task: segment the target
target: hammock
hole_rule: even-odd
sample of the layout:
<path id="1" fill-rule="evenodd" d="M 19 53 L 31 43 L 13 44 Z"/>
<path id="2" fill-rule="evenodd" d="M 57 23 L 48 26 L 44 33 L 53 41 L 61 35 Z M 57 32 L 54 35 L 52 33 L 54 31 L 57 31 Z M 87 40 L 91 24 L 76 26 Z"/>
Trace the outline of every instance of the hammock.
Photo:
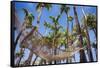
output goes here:
<path id="1" fill-rule="evenodd" d="M 67 48 L 67 50 L 63 50 L 63 49 L 57 49 L 59 51 L 59 54 L 54 55 L 52 52 L 52 48 L 49 48 L 46 46 L 44 45 L 44 46 L 41 46 L 40 43 L 37 43 L 38 42 L 37 39 L 34 41 L 34 45 L 33 46 L 29 44 L 28 42 L 26 42 L 24 44 L 26 46 L 26 48 L 28 48 L 31 51 L 37 55 L 41 58 L 47 61 L 50 62 L 50 61 L 54 61 L 54 60 L 63 60 L 67 58 L 71 58 L 76 53 L 79 52 L 81 49 L 84 49 L 85 47 L 82 48 L 76 47 L 76 44 L 77 44 L 76 41 L 78 42 L 77 40 L 72 44 L 72 46 L 69 47 L 69 48 Z M 37 42 L 36 41 L 37 41 Z M 76 43 L 76 44 L 75 44 Z"/>
<path id="2" fill-rule="evenodd" d="M 51 61 L 58 60 L 64 60 L 64 59 L 72 57 L 74 54 L 78 52 L 82 49 L 85 49 L 83 48 L 76 48 L 76 50 L 71 51 L 67 52 L 69 51 L 61 52 L 63 53 L 55 55 L 49 54 L 47 52 L 47 54 L 40 50 L 38 51 L 33 51 L 34 53 L 43 59 L 49 62 Z"/>
<path id="3" fill-rule="evenodd" d="M 85 48 L 86 47 L 81 48 L 77 47 L 78 38 L 80 37 L 77 37 L 77 38 L 69 48 L 66 49 L 68 50 L 63 51 L 65 50 L 58 49 L 60 53 L 61 54 L 56 54 L 55 56 L 52 52 L 52 49 L 54 48 L 47 48 L 49 47 L 44 44 L 42 44 L 38 41 L 43 41 L 41 39 L 42 37 L 41 36 L 39 37 L 37 36 L 40 36 L 34 33 L 33 34 L 33 30 L 31 30 L 31 32 L 25 36 L 21 42 L 21 47 L 23 44 L 23 46 L 31 51 L 43 59 L 49 62 L 51 61 L 58 60 L 63 60 L 67 58 L 71 58 L 74 54 Z M 32 40 L 32 37 L 36 38 Z M 31 38 L 31 42 L 30 40 Z"/>

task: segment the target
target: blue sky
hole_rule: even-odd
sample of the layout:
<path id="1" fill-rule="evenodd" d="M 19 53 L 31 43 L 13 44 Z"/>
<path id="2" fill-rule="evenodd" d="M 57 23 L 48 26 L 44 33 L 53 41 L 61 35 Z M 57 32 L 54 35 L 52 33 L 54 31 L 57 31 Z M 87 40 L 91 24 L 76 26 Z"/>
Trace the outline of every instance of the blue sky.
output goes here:
<path id="1" fill-rule="evenodd" d="M 22 8 L 25 8 L 31 13 L 35 16 L 35 18 L 33 22 L 33 25 L 36 25 L 38 13 L 37 14 L 36 7 L 37 3 L 30 3 L 20 2 L 16 2 L 15 7 L 17 11 L 18 16 L 21 23 L 23 23 L 25 14 L 24 13 L 22 10 Z M 44 21 L 46 21 L 52 24 L 52 20 L 48 17 L 50 16 L 54 16 L 55 18 L 59 13 L 60 15 L 60 4 L 53 4 L 53 6 L 50 10 L 49 12 L 46 8 L 43 8 L 42 13 L 42 15 L 40 19 L 40 24 L 39 31 L 43 34 L 45 30 L 45 29 L 44 25 L 43 27 Z M 89 13 L 96 14 L 96 7 L 93 7 L 89 6 L 91 7 L 87 6 L 77 6 L 77 11 L 80 24 L 82 23 L 81 20 L 83 15 L 81 9 L 82 7 L 87 15 L 88 12 Z M 66 15 L 64 12 L 61 16 L 61 18 L 59 20 L 60 25 L 62 25 L 65 29 L 67 25 L 67 23 L 66 25 L 67 21 Z M 68 5 L 70 6 L 70 10 L 69 15 L 70 16 L 74 17 L 72 5 Z M 88 32 L 92 35 L 90 35 L 91 41 L 94 41 L 94 35 L 93 31 Z M 71 30 L 71 24 L 69 24 L 69 30 Z M 73 21 L 74 23 L 74 20 Z"/>
<path id="2" fill-rule="evenodd" d="M 39 3 L 29 3 L 21 2 L 17 2 L 16 1 L 15 6 L 18 16 L 19 20 L 21 23 L 22 24 L 23 23 L 25 14 L 24 13 L 22 10 L 22 8 L 26 8 L 29 12 L 33 14 L 35 17 L 34 21 L 32 22 L 34 26 L 35 24 L 36 26 L 37 18 L 38 14 L 36 10 L 36 5 Z M 40 23 L 39 32 L 42 34 L 44 34 L 45 30 L 45 28 L 43 25 L 45 20 L 46 21 L 52 24 L 52 20 L 48 17 L 50 16 L 54 16 L 55 18 L 59 13 L 60 15 L 60 4 L 52 4 L 53 7 L 49 10 L 51 11 L 49 11 L 45 8 L 43 8 L 42 13 L 41 20 L 40 18 Z M 96 13 L 96 7 L 82 6 L 76 6 L 77 8 L 78 17 L 80 24 L 82 23 L 81 20 L 83 15 L 81 9 L 82 7 L 87 15 L 87 13 L 97 14 Z M 59 24 L 62 25 L 66 30 L 67 23 L 66 25 L 67 21 L 66 15 L 64 12 L 61 16 L 61 18 L 59 20 Z M 93 43 L 95 41 L 94 37 L 95 38 L 93 31 L 89 31 L 90 39 Z M 69 5 L 70 9 L 69 16 L 70 16 L 74 17 L 73 8 L 73 6 L 71 5 Z M 69 24 L 69 27 L 71 31 L 71 24 Z M 18 46 L 16 50 L 20 49 L 19 48 Z M 24 52 L 27 54 L 29 51 Z M 73 22 L 75 22 L 74 19 Z"/>

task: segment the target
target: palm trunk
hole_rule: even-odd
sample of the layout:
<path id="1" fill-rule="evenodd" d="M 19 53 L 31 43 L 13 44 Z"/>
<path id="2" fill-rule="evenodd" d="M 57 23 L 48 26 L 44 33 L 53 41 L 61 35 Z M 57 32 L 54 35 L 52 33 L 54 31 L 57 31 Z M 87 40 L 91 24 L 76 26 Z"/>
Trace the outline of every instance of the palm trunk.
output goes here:
<path id="1" fill-rule="evenodd" d="M 93 61 L 93 57 L 91 49 L 90 40 L 88 32 L 86 25 L 85 24 L 86 32 L 87 44 L 88 49 L 88 53 L 89 61 L 92 62 Z"/>
<path id="2" fill-rule="evenodd" d="M 73 23 L 72 21 L 71 28 L 72 28 L 71 33 L 73 36 Z"/>
<path id="3" fill-rule="evenodd" d="M 77 13 L 75 5 L 73 8 L 75 21 L 76 23 L 78 35 L 80 35 L 79 41 L 80 39 L 80 45 L 79 43 L 80 48 L 84 47 L 81 45 L 83 45 L 83 41 L 81 33 L 81 30 L 78 18 Z M 86 56 L 84 50 L 80 50 L 80 62 L 87 62 Z"/>
<path id="4" fill-rule="evenodd" d="M 54 55 L 56 55 L 56 51 L 55 42 L 55 37 L 53 42 L 54 44 L 54 50 L 53 48 L 54 52 Z M 56 60 L 55 59 L 54 64 L 56 64 Z"/>
<path id="5" fill-rule="evenodd" d="M 73 23 L 72 21 L 71 28 L 72 28 L 71 33 L 73 39 L 73 37 Z M 76 61 L 75 56 L 76 55 L 73 55 L 74 63 Z M 72 44 L 73 42 L 73 41 L 72 39 Z"/>
<path id="6" fill-rule="evenodd" d="M 34 65 L 38 57 L 39 56 L 36 56 L 32 64 L 33 65 Z"/>
<path id="7" fill-rule="evenodd" d="M 98 53 L 97 48 L 94 48 L 95 50 L 96 62 L 98 59 Z"/>
<path id="8" fill-rule="evenodd" d="M 92 62 L 93 61 L 93 57 L 91 49 L 90 39 L 89 34 L 87 28 L 87 18 L 85 13 L 83 9 L 81 10 L 83 10 L 84 18 L 85 19 L 84 24 L 86 32 L 87 44 L 88 49 L 88 53 L 89 61 Z"/>
<path id="9" fill-rule="evenodd" d="M 39 13 L 38 11 L 39 15 L 38 13 L 37 24 L 37 26 L 39 29 L 40 21 L 42 10 L 43 7 L 41 6 Z"/>
<path id="10" fill-rule="evenodd" d="M 96 40 L 97 42 L 97 34 L 95 29 L 93 29 L 94 35 L 95 33 Z"/>
<path id="11" fill-rule="evenodd" d="M 14 48 L 14 53 L 18 42 L 18 40 L 19 40 L 22 33 L 22 30 L 18 35 L 15 41 Z"/>
<path id="12" fill-rule="evenodd" d="M 31 65 L 32 57 L 33 57 L 33 53 L 34 52 L 30 51 L 28 59 L 25 61 L 25 65 Z"/>
<path id="13" fill-rule="evenodd" d="M 16 64 L 18 66 L 20 66 L 21 59 L 23 58 L 23 54 L 25 50 L 26 49 L 21 48 L 20 53 L 22 54 L 19 58 L 19 59 Z"/>
<path id="14" fill-rule="evenodd" d="M 14 28 L 14 30 L 18 29 L 18 27 L 15 26 L 20 26 L 20 21 L 19 21 L 14 7 L 12 7 L 13 8 L 12 17 L 14 19 L 12 20 L 12 25 L 14 25 L 13 29 Z M 22 33 L 22 31 L 20 31 L 14 43 L 14 53 L 19 39 Z M 13 24 L 13 23 L 15 23 Z"/>
<path id="15" fill-rule="evenodd" d="M 68 43 L 68 39 L 69 31 L 68 33 L 69 29 L 68 31 L 69 27 L 69 23 L 68 18 L 68 13 L 67 15 L 67 30 L 66 28 L 67 32 L 67 44 L 65 46 L 65 50 L 67 47 Z M 66 60 L 66 63 L 68 63 L 68 57 Z"/>
<path id="16" fill-rule="evenodd" d="M 39 63 L 39 65 L 42 65 L 43 61 L 43 59 L 41 59 Z"/>

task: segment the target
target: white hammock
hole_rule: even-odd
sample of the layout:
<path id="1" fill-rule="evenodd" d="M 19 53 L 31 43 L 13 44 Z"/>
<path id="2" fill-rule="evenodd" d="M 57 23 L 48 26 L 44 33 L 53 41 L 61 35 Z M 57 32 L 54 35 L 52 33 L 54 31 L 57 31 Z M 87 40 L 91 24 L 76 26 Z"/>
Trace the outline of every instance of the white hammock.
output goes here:
<path id="1" fill-rule="evenodd" d="M 73 42 L 75 43 L 71 44 L 73 45 L 68 48 L 67 49 L 66 51 L 59 49 L 60 54 L 57 54 L 55 55 L 51 53 L 52 47 L 50 50 L 47 46 L 43 45 L 45 46 L 41 46 L 38 42 L 37 44 L 38 40 L 36 43 L 36 39 L 34 42 L 34 45 L 33 46 L 29 44 L 31 44 L 31 42 L 24 42 L 24 44 L 26 47 L 27 48 L 34 53 L 43 59 L 49 62 L 51 61 L 58 60 L 64 60 L 64 59 L 72 57 L 75 53 L 79 52 L 80 50 L 85 48 L 86 47 L 82 48 L 77 47 L 77 44 L 78 40 L 76 39 L 77 40 Z M 46 48 L 43 48 L 44 47 Z"/>
<path id="2" fill-rule="evenodd" d="M 85 49 L 83 48 L 76 48 L 76 50 L 70 51 L 69 52 L 67 51 L 60 53 L 62 54 L 53 55 L 47 54 L 40 50 L 38 51 L 33 51 L 34 53 L 43 59 L 49 62 L 51 61 L 58 60 L 64 60 L 64 59 L 72 57 L 74 54 L 78 52 L 82 49 Z"/>
<path id="3" fill-rule="evenodd" d="M 51 53 L 52 48 L 48 48 L 47 46 L 40 43 L 39 41 L 43 41 L 40 39 L 43 37 L 39 37 L 33 33 L 29 35 L 29 38 L 27 35 L 27 39 L 25 39 L 23 43 L 20 44 L 24 45 L 25 48 L 27 48 L 34 53 L 43 59 L 49 62 L 49 61 L 60 60 L 64 60 L 64 59 L 72 57 L 74 54 L 78 52 L 82 49 L 85 49 L 83 48 L 79 48 L 77 47 L 78 43 L 77 45 L 79 37 L 77 37 L 75 41 L 73 43 L 68 49 L 67 47 L 67 51 L 63 51 L 59 49 L 59 51 L 62 53 L 58 54 L 55 55 Z M 30 41 L 29 42 L 30 37 L 32 39 L 32 37 L 35 37 L 35 39 L 34 39 Z M 44 49 L 42 48 L 45 47 Z M 33 45 L 33 46 L 32 47 L 32 45 Z"/>

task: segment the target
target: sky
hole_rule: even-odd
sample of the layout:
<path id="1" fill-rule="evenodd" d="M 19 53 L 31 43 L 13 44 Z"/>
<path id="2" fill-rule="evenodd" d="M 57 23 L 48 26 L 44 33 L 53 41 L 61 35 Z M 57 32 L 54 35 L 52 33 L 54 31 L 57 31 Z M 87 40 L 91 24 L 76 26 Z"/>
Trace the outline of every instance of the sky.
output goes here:
<path id="1" fill-rule="evenodd" d="M 31 13 L 35 16 L 35 18 L 33 22 L 31 23 L 35 26 L 37 21 L 38 13 L 36 10 L 36 5 L 39 3 L 31 3 L 21 2 L 17 2 L 16 1 L 15 6 L 18 16 L 19 20 L 21 23 L 21 25 L 24 21 L 25 14 L 24 13 L 22 9 L 25 8 Z M 55 18 L 59 13 L 60 15 L 60 6 L 62 5 L 58 4 L 52 4 L 52 7 L 49 11 L 45 8 L 43 8 L 42 13 L 42 15 L 40 19 L 40 23 L 39 32 L 42 34 L 44 34 L 45 30 L 45 28 L 43 24 L 44 24 L 44 21 L 46 21 L 52 24 L 52 20 L 48 17 L 50 16 L 54 16 Z M 76 6 L 77 8 L 77 12 L 80 25 L 81 23 L 82 25 L 82 21 L 81 21 L 83 14 L 81 8 L 83 8 L 86 14 L 89 13 L 95 14 L 96 16 L 96 11 L 97 13 L 96 8 L 97 7 L 87 6 Z M 67 23 L 66 25 L 67 21 L 66 15 L 64 12 L 61 16 L 60 20 L 59 18 L 59 24 L 62 26 L 64 26 L 62 27 L 66 29 Z M 93 42 L 95 41 L 95 36 L 93 32 L 94 31 L 89 31 L 90 40 Z M 69 16 L 75 17 L 74 16 L 73 9 L 73 5 L 67 5 L 70 7 Z M 27 53 L 28 55 L 29 53 L 29 52 L 27 49 L 25 52 L 26 57 L 24 58 L 25 60 L 27 56 L 28 57 Z M 71 31 L 71 24 L 69 24 L 69 31 Z M 17 46 L 16 50 L 19 50 L 19 46 Z M 75 57 L 79 57 L 79 55 L 78 55 Z M 75 20 L 72 21 L 75 22 Z M 18 34 L 16 33 L 15 33 L 16 35 Z M 79 59 L 76 60 L 79 61 Z M 49 29 L 48 30 L 49 32 Z"/>

